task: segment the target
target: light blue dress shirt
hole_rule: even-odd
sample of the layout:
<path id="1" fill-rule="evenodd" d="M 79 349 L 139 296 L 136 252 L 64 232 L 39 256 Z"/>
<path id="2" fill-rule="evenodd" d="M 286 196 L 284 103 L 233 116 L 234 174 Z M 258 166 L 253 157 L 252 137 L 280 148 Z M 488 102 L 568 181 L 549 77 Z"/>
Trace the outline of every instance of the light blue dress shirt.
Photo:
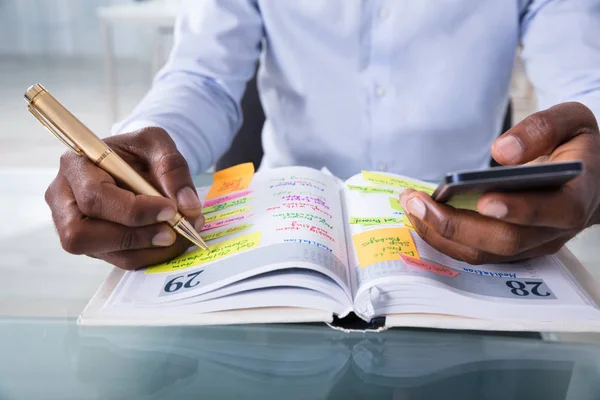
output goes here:
<path id="1" fill-rule="evenodd" d="M 259 88 L 267 120 L 263 129 L 264 167 L 299 165 L 328 169 L 337 176 L 347 177 L 364 169 L 388 171 L 428 180 L 437 180 L 447 172 L 488 166 L 491 142 L 500 134 L 507 103 L 515 52 L 520 42 L 529 78 L 535 87 L 540 109 L 572 99 L 584 103 L 600 116 L 600 0 L 185 0 L 176 26 L 174 47 L 167 63 L 155 79 L 154 85 L 132 114 L 115 129 L 119 133 L 150 125 L 164 127 L 174 139 L 194 173 L 206 170 L 227 150 L 242 120 L 240 102 L 247 80 L 251 78 L 260 59 Z"/>

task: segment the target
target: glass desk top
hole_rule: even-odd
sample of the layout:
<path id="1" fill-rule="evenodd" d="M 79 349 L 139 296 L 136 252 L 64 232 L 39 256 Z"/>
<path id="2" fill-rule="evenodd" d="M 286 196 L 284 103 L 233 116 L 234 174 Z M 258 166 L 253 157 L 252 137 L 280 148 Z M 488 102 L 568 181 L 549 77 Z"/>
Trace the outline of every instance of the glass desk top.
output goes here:
<path id="1" fill-rule="evenodd" d="M 379 333 L 344 333 L 322 325 L 268 325 L 172 328 L 97 328 L 76 326 L 76 318 L 109 271 L 109 266 L 98 260 L 69 255 L 60 248 L 42 195 L 55 171 L 0 171 L 0 274 L 0 399 L 185 399 L 189 398 L 332 399 L 581 399 L 600 399 L 600 345 L 536 339 L 532 337 L 477 333 L 395 329 Z M 571 248 L 589 269 L 598 266 L 597 252 L 584 251 L 594 245 L 584 237 Z M 209 182 L 209 177 L 199 177 L 198 183 Z M 597 336 L 585 337 L 599 344 Z"/>

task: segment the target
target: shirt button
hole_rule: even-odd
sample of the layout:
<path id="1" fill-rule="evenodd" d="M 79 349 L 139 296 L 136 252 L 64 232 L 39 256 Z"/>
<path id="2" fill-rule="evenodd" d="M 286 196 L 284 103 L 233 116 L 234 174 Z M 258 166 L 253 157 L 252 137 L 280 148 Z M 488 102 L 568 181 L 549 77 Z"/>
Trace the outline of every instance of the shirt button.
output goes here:
<path id="1" fill-rule="evenodd" d="M 385 89 L 379 86 L 376 86 L 375 89 L 375 93 L 378 97 L 382 97 L 385 96 L 386 92 Z"/>
<path id="2" fill-rule="evenodd" d="M 378 170 L 382 172 L 386 172 L 387 170 L 387 165 L 383 163 L 380 162 L 378 165 Z"/>
<path id="3" fill-rule="evenodd" d="M 388 8 L 384 7 L 382 7 L 379 11 L 379 17 L 381 21 L 383 21 L 387 19 L 389 17 L 390 13 Z"/>

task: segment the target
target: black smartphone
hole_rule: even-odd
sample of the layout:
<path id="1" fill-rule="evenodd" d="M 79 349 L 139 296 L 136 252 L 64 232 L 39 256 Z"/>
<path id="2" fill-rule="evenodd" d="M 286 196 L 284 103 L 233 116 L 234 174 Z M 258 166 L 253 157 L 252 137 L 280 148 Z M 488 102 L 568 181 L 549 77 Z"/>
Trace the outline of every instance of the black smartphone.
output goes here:
<path id="1" fill-rule="evenodd" d="M 582 161 L 573 161 L 571 162 L 556 162 L 492 168 L 484 170 L 465 171 L 446 174 L 444 179 L 432 194 L 432 198 L 439 202 L 447 202 L 453 197 L 461 194 L 474 193 L 482 193 L 490 191 L 502 192 L 539 189 L 549 189 L 556 188 L 581 175 L 584 168 Z"/>

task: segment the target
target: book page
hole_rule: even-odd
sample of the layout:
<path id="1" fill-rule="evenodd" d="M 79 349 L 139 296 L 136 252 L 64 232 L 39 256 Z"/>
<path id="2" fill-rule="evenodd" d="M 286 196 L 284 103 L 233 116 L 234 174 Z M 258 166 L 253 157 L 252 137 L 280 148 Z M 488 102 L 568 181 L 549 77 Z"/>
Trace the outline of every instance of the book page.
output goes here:
<path id="1" fill-rule="evenodd" d="M 430 193 L 434 188 L 427 183 L 389 174 L 365 172 L 346 181 L 345 197 L 351 239 L 349 243 L 350 265 L 356 272 L 358 288 L 355 298 L 355 311 L 366 318 L 393 313 L 431 313 L 457 315 L 479 318 L 554 318 L 561 313 L 575 315 L 581 318 L 599 318 L 600 314 L 594 303 L 579 286 L 557 257 L 548 256 L 517 263 L 476 266 L 455 260 L 437 251 L 420 238 L 410 225 L 399 203 L 394 202 L 405 188 L 423 190 Z"/>
<path id="2" fill-rule="evenodd" d="M 238 291 L 258 290 L 264 285 L 272 288 L 272 293 L 284 293 L 273 288 L 279 287 L 298 288 L 303 295 L 312 290 L 333 298 L 338 304 L 352 305 L 339 186 L 337 179 L 310 168 L 290 167 L 256 173 L 251 179 L 226 175 L 220 183 L 215 182 L 211 188 L 199 190 L 204 206 L 203 211 L 206 221 L 201 234 L 211 251 L 192 249 L 185 254 L 162 264 L 125 274 L 109 301 L 109 307 L 141 305 L 173 305 L 184 300 L 185 304 L 219 299 L 218 290 L 223 290 L 222 295 L 233 296 Z M 284 306 L 292 305 L 303 307 L 287 290 L 285 298 L 272 297 L 272 302 Z M 274 278 L 270 271 L 293 269 L 283 280 Z M 322 274 L 321 282 L 316 283 L 317 275 L 307 272 L 302 275 L 307 269 Z"/>

